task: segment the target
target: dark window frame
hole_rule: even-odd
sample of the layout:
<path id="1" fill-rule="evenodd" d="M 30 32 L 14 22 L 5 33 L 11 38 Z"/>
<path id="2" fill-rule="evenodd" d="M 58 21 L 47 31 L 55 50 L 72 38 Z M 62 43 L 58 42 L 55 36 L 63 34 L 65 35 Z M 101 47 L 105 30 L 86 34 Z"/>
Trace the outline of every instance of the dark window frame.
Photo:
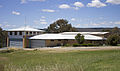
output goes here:
<path id="1" fill-rule="evenodd" d="M 21 32 L 20 30 L 19 35 L 22 35 L 22 31 Z"/>
<path id="2" fill-rule="evenodd" d="M 60 41 L 61 41 L 61 39 L 57 40 Z"/>
<path id="3" fill-rule="evenodd" d="M 16 32 L 15 30 L 14 35 L 17 35 L 17 31 Z"/>
<path id="4" fill-rule="evenodd" d="M 10 30 L 10 35 L 14 35 L 13 34 Z"/>
<path id="5" fill-rule="evenodd" d="M 30 32 L 30 35 L 32 35 L 32 32 Z"/>
<path id="6" fill-rule="evenodd" d="M 28 32 L 25 33 L 28 35 Z"/>
<path id="7" fill-rule="evenodd" d="M 50 40 L 53 41 L 55 40 Z"/>
<path id="8" fill-rule="evenodd" d="M 36 32 L 33 32 L 33 34 L 36 34 Z"/>

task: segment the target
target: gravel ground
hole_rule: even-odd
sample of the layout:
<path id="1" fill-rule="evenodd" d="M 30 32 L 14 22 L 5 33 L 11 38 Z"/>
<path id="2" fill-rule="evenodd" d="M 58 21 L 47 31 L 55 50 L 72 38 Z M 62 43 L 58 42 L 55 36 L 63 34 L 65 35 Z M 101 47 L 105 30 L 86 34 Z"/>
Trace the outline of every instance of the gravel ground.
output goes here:
<path id="1" fill-rule="evenodd" d="M 90 51 L 103 50 L 116 50 L 120 49 L 120 46 L 102 46 L 98 47 L 60 47 L 48 48 L 49 47 L 41 48 L 35 48 L 29 49 L 25 48 L 24 50 L 37 50 L 35 49 L 40 50 L 49 50 L 51 52 L 59 52 L 72 51 L 77 51 L 75 50 L 82 51 Z"/>
<path id="2" fill-rule="evenodd" d="M 52 47 L 51 49 L 51 47 L 37 48 L 21 48 L 24 50 L 45 50 L 56 51 L 60 52 L 58 51 L 72 51 L 76 50 L 83 51 L 89 51 L 102 50 L 113 50 L 117 49 L 115 50 L 120 49 L 120 46 L 100 46 L 98 47 Z M 6 50 L 8 48 L 0 48 L 0 50 Z M 19 47 L 18 49 L 20 49 Z M 17 49 L 17 48 L 16 47 L 16 49 Z"/>

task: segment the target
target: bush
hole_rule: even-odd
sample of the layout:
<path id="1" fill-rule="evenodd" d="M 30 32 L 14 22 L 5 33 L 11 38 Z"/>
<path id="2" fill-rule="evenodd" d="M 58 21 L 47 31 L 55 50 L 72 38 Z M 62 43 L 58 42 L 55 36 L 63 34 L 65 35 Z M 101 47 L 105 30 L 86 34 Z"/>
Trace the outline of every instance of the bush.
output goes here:
<path id="1" fill-rule="evenodd" d="M 0 48 L 2 48 L 2 45 L 0 43 Z"/>
<path id="2" fill-rule="evenodd" d="M 110 35 L 107 39 L 107 41 L 106 41 L 108 45 L 117 46 L 117 44 L 118 44 L 120 40 L 120 36 L 117 34 L 114 34 Z"/>
<path id="3" fill-rule="evenodd" d="M 72 46 L 70 44 L 66 44 L 63 46 L 67 47 Z"/>
<path id="4" fill-rule="evenodd" d="M 81 45 L 80 44 L 76 43 L 75 44 L 74 42 L 73 47 L 77 47 Z"/>
<path id="5" fill-rule="evenodd" d="M 81 34 L 77 34 L 75 37 L 76 41 L 80 44 L 84 43 L 84 39 L 85 40 L 83 35 Z"/>
<path id="6" fill-rule="evenodd" d="M 80 46 L 88 46 L 88 44 L 80 44 Z"/>

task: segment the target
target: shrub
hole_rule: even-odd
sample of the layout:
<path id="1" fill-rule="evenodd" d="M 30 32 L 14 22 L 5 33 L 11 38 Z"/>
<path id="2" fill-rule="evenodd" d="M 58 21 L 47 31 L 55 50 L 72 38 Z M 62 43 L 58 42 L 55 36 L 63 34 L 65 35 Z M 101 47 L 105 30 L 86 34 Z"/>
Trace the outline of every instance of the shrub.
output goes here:
<path id="1" fill-rule="evenodd" d="M 2 48 L 2 44 L 0 44 L 0 48 Z"/>
<path id="2" fill-rule="evenodd" d="M 76 41 L 80 44 L 82 44 L 84 41 L 84 36 L 80 34 L 77 34 L 75 37 Z"/>
<path id="3" fill-rule="evenodd" d="M 80 44 L 76 43 L 75 44 L 74 42 L 73 47 L 77 47 L 81 45 Z"/>
<path id="4" fill-rule="evenodd" d="M 88 44 L 80 44 L 80 46 L 88 46 Z"/>
<path id="5" fill-rule="evenodd" d="M 67 47 L 72 46 L 70 44 L 66 44 L 63 46 Z"/>
<path id="6" fill-rule="evenodd" d="M 96 44 L 88 43 L 88 46 L 99 46 Z"/>
<path id="7" fill-rule="evenodd" d="M 120 36 L 117 34 L 114 34 L 110 35 L 107 39 L 107 41 L 106 41 L 108 45 L 117 46 L 118 43 L 120 39 Z"/>

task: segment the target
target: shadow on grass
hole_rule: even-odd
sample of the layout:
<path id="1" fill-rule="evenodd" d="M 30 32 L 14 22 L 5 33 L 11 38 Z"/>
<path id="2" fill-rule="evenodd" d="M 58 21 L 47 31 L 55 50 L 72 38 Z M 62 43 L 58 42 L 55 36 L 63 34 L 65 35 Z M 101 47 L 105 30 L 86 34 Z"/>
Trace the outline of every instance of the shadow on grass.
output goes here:
<path id="1" fill-rule="evenodd" d="M 4 71 L 4 65 L 2 64 L 0 64 L 0 71 Z"/>

